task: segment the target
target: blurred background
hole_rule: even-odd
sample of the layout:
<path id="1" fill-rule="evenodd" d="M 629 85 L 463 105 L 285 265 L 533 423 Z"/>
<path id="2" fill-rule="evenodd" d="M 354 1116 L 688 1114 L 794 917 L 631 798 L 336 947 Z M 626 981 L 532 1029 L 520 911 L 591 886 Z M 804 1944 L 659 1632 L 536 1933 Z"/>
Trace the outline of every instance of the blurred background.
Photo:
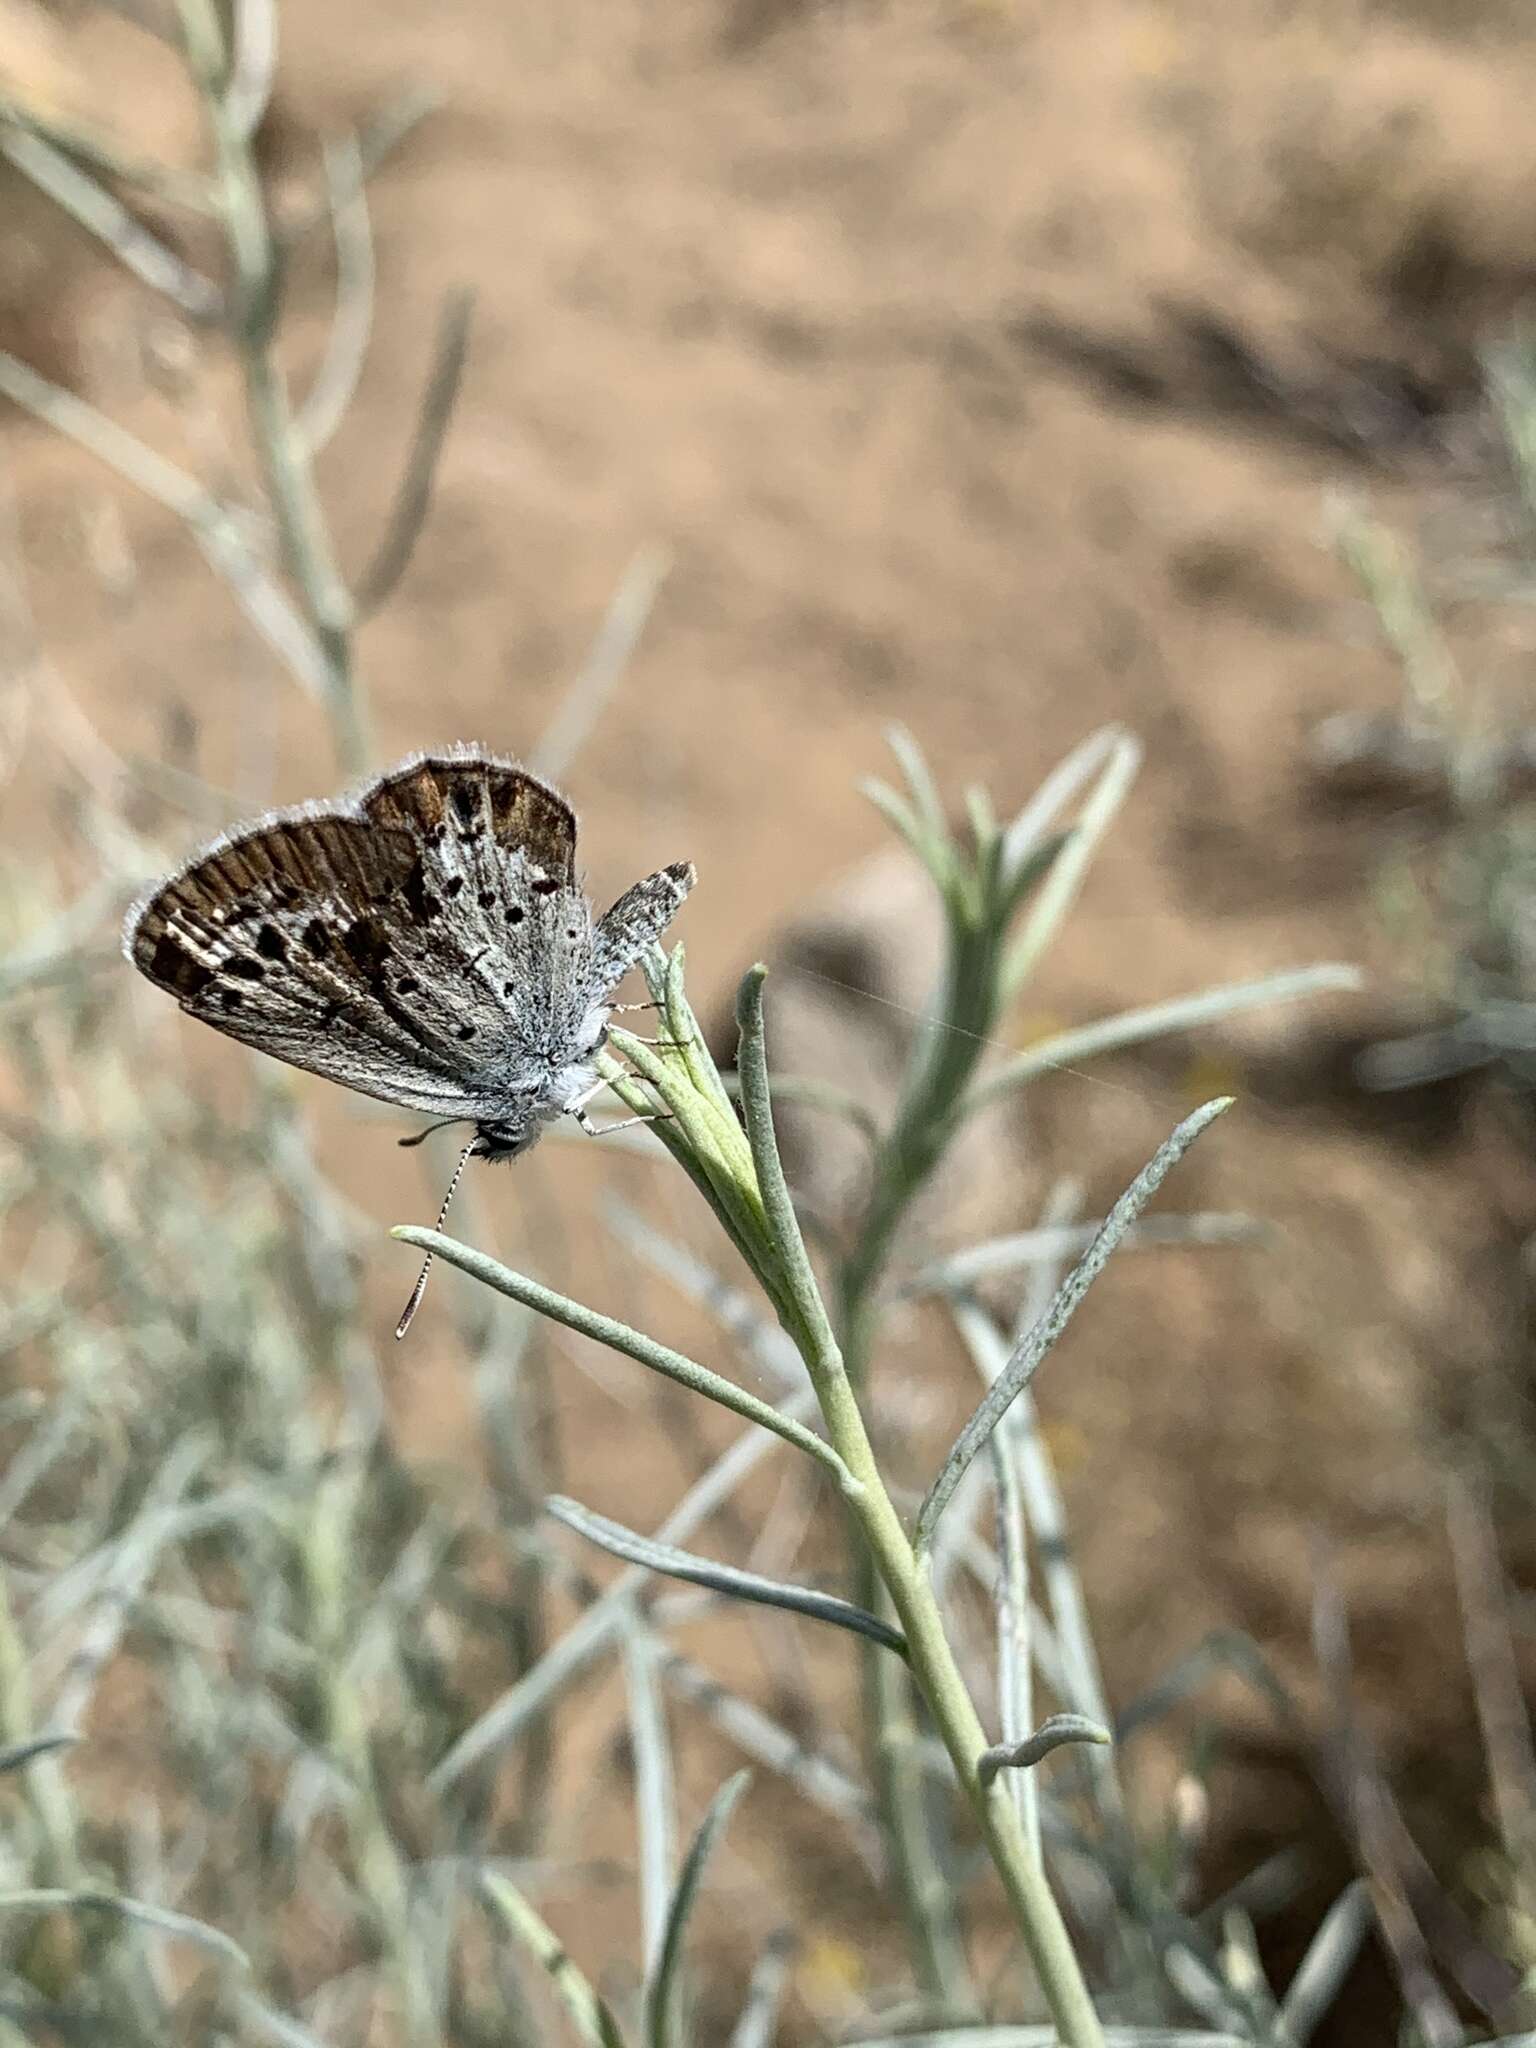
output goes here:
<path id="1" fill-rule="evenodd" d="M 531 1332 L 444 1274 L 404 1348 L 388 1339 L 415 1264 L 386 1226 L 432 1218 L 448 1154 L 394 1149 L 404 1121 L 253 1061 L 179 1017 L 116 956 L 114 927 L 135 890 L 228 822 L 458 738 L 559 766 L 599 903 L 662 862 L 692 858 L 701 879 L 678 927 L 700 1013 L 721 1016 L 752 959 L 774 958 L 786 1065 L 879 1088 L 938 964 L 936 931 L 859 780 L 887 770 L 886 728 L 911 731 L 949 799 L 979 779 L 1006 815 L 1097 727 L 1128 728 L 1145 765 L 1007 1033 L 1016 1047 L 1097 1017 L 1323 960 L 1361 966 L 1362 992 L 1264 1008 L 1050 1074 L 975 1136 L 962 1184 L 921 1219 L 926 1251 L 1030 1226 L 1067 1175 L 1097 1216 L 1193 1102 L 1229 1088 L 1240 1102 L 1183 1168 L 1177 1206 L 1260 1218 L 1262 1242 L 1142 1250 L 1113 1266 L 1039 1390 L 1111 1701 L 1123 1706 L 1218 1630 L 1251 1637 L 1290 1690 L 1296 1716 L 1220 1671 L 1137 1741 L 1135 1804 L 1158 1828 L 1176 1808 L 1206 1897 L 1282 1856 L 1259 1936 L 1278 1983 L 1352 1871 L 1410 1902 L 1449 2011 L 1505 2010 L 1529 1961 L 1533 1786 L 1520 1716 L 1536 1559 L 1531 1363 L 1536 872 L 1536 400 L 1521 318 L 1536 270 L 1536 29 L 1498 0 L 837 3 L 290 5 L 253 151 L 286 259 L 276 353 L 299 396 L 329 371 L 339 402 L 313 475 L 347 577 L 375 560 L 467 289 L 468 344 L 419 539 L 352 644 L 369 736 L 354 745 L 209 566 L 220 535 L 114 471 L 101 419 L 201 484 L 270 561 L 240 360 L 199 295 L 230 275 L 216 219 L 183 202 L 214 159 L 168 11 L 0 0 L 0 346 L 10 363 L 0 417 L 0 988 L 4 994 L 6 1551 L 31 1690 L 6 1739 L 46 1724 L 154 1490 L 184 1447 L 218 1440 L 222 1483 L 304 1461 L 365 1377 L 381 1399 L 389 1494 L 353 1504 L 366 1612 L 402 1569 L 380 1529 L 437 1530 L 406 1605 L 450 1573 L 455 1704 L 419 1705 L 405 1647 L 368 1666 L 356 1696 L 387 1735 L 394 1834 L 427 1854 L 410 1779 L 557 1634 L 603 1560 L 498 1543 L 548 1483 L 648 1529 L 731 1434 L 619 1361 Z M 228 1679 L 249 1649 L 187 1619 L 227 1565 L 182 1551 L 97 1659 L 70 1760 L 79 1869 L 112 1868 L 248 1942 L 266 1924 L 271 1995 L 335 2040 L 395 2040 L 399 2009 L 357 2007 L 354 1900 L 317 1882 L 302 1923 L 281 1921 L 282 1865 L 207 1846 L 266 1790 Z M 839 2039 L 906 1967 L 880 1888 L 813 1808 L 769 1783 L 750 1794 L 700 1924 L 700 2040 L 716 2040 L 765 1941 L 800 1928 L 778 2039 Z M 499 1846 L 542 1872 L 541 1908 L 595 1976 L 623 1983 L 637 1951 L 625 1691 L 600 1664 L 497 1781 Z M 576 1140 L 468 1181 L 460 1234 L 673 1341 L 714 1342 L 699 1311 L 627 1252 L 605 1207 L 616 1188 L 673 1239 L 710 1245 L 688 1188 L 645 1156 Z M 686 1613 L 692 1653 L 812 1746 L 852 1759 L 853 1652 L 726 1615 Z M 972 1401 L 967 1367 L 942 1323 L 896 1316 L 876 1414 L 918 1487 Z M 714 1547 L 795 1549 L 835 1578 L 837 1543 L 786 1481 L 742 1496 Z M 1397 2041 L 1403 1961 L 1373 1940 L 1319 2041 Z M 674 1702 L 679 1807 L 691 1825 L 733 1759 L 728 1734 Z M 285 1724 L 324 1751 L 325 1717 L 276 1655 L 264 1668 Z M 192 2041 L 215 1994 L 181 1961 L 154 1992 Z M 95 1965 L 67 1951 L 21 1973 L 63 2010 Z M 1346 1789 L 1361 1754 L 1394 1804 L 1373 1834 Z M 336 338 L 339 251 L 344 310 L 373 278 L 367 337 Z M 90 218 L 67 168 L 84 166 L 128 213 Z M 498 1449 L 479 1390 L 521 1377 Z M 346 195 L 361 148 L 371 234 Z M 177 1500 L 215 1482 L 193 1454 Z"/>

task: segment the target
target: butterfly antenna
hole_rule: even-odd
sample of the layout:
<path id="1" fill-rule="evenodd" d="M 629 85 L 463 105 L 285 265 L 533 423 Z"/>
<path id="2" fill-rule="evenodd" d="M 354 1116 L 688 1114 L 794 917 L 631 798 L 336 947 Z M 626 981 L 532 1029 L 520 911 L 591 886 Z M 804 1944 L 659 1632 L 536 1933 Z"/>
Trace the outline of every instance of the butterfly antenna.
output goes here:
<path id="1" fill-rule="evenodd" d="M 457 1118 L 448 1118 L 429 1124 L 418 1133 L 397 1139 L 397 1144 L 402 1148 L 413 1148 L 419 1146 L 438 1131 L 451 1127 L 463 1119 Z"/>
<path id="2" fill-rule="evenodd" d="M 395 1330 L 396 1341 L 404 1337 L 415 1315 L 423 1297 L 435 1254 L 428 1252 L 417 1280 Z M 436 1220 L 435 1230 L 440 1231 L 466 1165 L 475 1150 L 478 1140 L 472 1140 L 463 1150 L 451 1177 Z"/>

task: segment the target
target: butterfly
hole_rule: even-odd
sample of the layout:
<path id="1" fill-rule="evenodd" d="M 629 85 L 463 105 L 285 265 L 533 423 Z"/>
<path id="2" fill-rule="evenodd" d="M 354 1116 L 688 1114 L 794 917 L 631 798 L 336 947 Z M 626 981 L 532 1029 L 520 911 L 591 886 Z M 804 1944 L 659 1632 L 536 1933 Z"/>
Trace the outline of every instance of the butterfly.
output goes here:
<path id="1" fill-rule="evenodd" d="M 191 1015 L 244 1044 L 357 1091 L 446 1122 L 469 1120 L 476 1134 L 459 1160 L 516 1158 L 564 1113 L 588 1124 L 583 1106 L 601 1086 L 595 1068 L 619 982 L 667 929 L 696 879 L 690 863 L 673 863 L 633 885 L 597 920 L 575 874 L 576 816 L 556 791 L 519 764 L 468 744 L 439 755 L 417 754 L 349 795 L 268 814 L 205 847 L 132 906 L 124 927 L 124 950 L 133 964 Z"/>

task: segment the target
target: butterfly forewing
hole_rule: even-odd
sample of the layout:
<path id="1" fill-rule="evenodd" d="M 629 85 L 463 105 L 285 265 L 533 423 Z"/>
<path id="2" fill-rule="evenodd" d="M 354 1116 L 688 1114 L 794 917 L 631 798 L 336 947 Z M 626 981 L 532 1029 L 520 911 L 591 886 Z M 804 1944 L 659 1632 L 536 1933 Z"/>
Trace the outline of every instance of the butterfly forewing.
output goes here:
<path id="1" fill-rule="evenodd" d="M 430 851 L 455 845 L 471 855 L 477 847 L 521 850 L 533 865 L 556 882 L 569 885 L 575 882 L 576 821 L 570 808 L 557 793 L 524 770 L 486 755 L 470 754 L 418 757 L 369 786 L 358 799 L 358 810 L 368 820 L 387 829 L 405 829 Z"/>
<path id="2" fill-rule="evenodd" d="M 564 1075 L 590 1053 L 593 1025 L 619 977 L 664 930 L 693 880 L 688 867 L 668 868 L 625 894 L 593 933 L 590 910 L 575 881 L 575 818 L 558 794 L 516 765 L 470 748 L 454 754 L 414 758 L 346 800 L 274 814 L 202 851 L 130 913 L 124 941 L 135 964 L 193 1015 L 251 1046 L 355 1089 L 430 1114 L 502 1125 L 536 1103 L 549 1114 Z"/>

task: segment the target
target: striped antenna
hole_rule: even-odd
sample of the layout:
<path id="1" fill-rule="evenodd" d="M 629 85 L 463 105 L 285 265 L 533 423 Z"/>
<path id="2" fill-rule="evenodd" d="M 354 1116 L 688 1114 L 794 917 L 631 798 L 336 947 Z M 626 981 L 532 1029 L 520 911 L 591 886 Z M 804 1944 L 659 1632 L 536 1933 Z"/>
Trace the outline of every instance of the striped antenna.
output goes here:
<path id="1" fill-rule="evenodd" d="M 428 1252 L 415 1285 L 395 1330 L 396 1341 L 404 1337 L 420 1305 L 435 1255 Z M 466 1165 L 476 1148 L 479 1139 L 471 1141 L 463 1150 L 447 1187 L 434 1228 L 441 1231 L 448 1210 Z"/>

